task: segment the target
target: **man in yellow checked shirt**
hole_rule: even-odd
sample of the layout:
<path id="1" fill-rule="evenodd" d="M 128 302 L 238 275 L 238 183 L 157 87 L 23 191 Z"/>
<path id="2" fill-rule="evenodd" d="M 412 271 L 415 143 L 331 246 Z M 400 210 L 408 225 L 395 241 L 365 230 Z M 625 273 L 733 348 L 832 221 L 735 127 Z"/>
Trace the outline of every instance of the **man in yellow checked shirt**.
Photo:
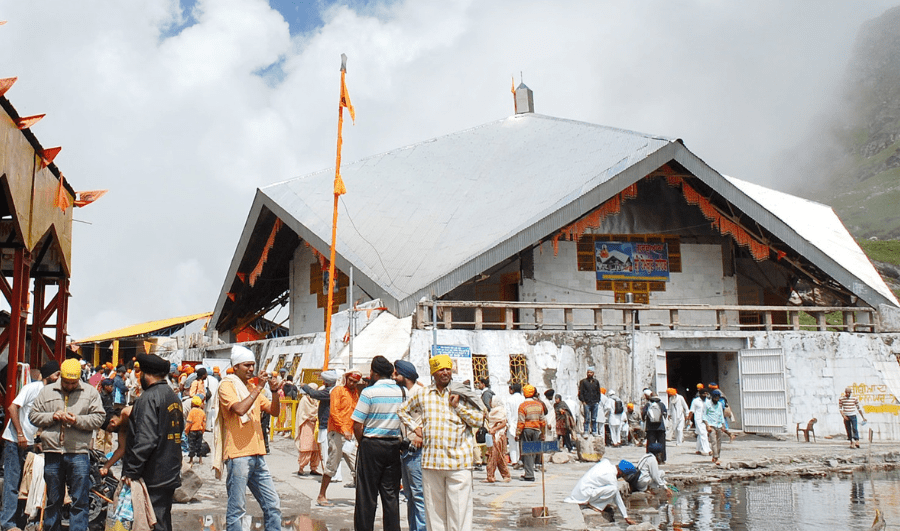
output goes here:
<path id="1" fill-rule="evenodd" d="M 422 471 L 425 505 L 426 526 L 429 531 L 468 531 L 472 529 L 473 513 L 472 489 L 475 442 L 473 430 L 482 425 L 483 413 L 477 408 L 461 400 L 459 395 L 451 394 L 448 387 L 452 378 L 452 359 L 446 355 L 438 355 L 429 359 L 430 371 L 434 382 L 422 392 L 413 396 L 399 408 L 398 415 L 403 423 L 419 437 L 423 439 Z M 415 421 L 409 413 L 418 407 L 423 412 L 421 420 Z"/>

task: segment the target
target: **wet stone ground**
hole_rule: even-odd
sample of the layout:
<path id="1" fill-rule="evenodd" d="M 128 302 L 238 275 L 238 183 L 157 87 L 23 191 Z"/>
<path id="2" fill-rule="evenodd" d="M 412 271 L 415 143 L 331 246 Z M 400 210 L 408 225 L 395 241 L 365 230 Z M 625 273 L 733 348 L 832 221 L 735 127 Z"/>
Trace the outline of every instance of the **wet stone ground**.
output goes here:
<path id="1" fill-rule="evenodd" d="M 692 439 L 677 447 L 669 443 L 667 464 L 663 466 L 670 481 L 681 489 L 673 500 L 656 497 L 631 496 L 632 518 L 656 529 L 870 529 L 877 507 L 900 507 L 900 493 L 893 485 L 900 485 L 896 476 L 873 477 L 874 487 L 868 483 L 868 472 L 883 473 L 900 465 L 900 451 L 895 443 L 863 443 L 863 449 L 851 451 L 843 440 L 820 440 L 816 443 L 799 443 L 794 440 L 743 435 L 733 443 L 723 444 L 722 467 L 716 467 L 708 457 L 698 456 Z M 577 506 L 561 503 L 577 481 L 594 463 L 576 462 L 572 453 L 569 462 L 556 464 L 548 460 L 543 488 L 540 473 L 536 483 L 520 482 L 521 470 L 512 470 L 513 482 L 484 484 L 485 471 L 474 472 L 474 528 L 488 530 L 523 529 L 627 529 L 623 521 L 604 523 L 588 514 L 588 521 Z M 335 507 L 318 507 L 314 502 L 319 486 L 319 476 L 298 476 L 293 441 L 278 437 L 272 444 L 267 461 L 282 500 L 284 529 L 338 531 L 352 528 L 354 489 L 344 488 L 351 475 L 344 469 L 344 483 L 332 483 L 327 493 Z M 227 499 L 224 480 L 215 480 L 207 463 L 193 467 L 204 483 L 191 502 L 173 506 L 174 527 L 180 531 L 223 530 Z M 824 505 L 847 507 L 842 512 L 835 509 L 834 522 L 847 515 L 854 521 L 821 527 L 799 522 L 783 526 L 756 518 L 760 512 L 789 511 L 810 520 L 820 512 L 804 508 Z M 614 462 L 625 459 L 636 462 L 644 452 L 640 447 L 607 448 L 606 456 Z M 249 529 L 262 529 L 261 510 L 248 492 Z M 900 529 L 900 514 L 883 511 L 889 522 L 887 529 Z M 549 518 L 533 518 L 532 507 L 548 506 Z M 407 529 L 405 508 L 401 512 L 403 529 Z M 851 502 L 853 488 L 862 502 Z M 379 511 L 375 528 L 381 528 Z M 794 505 L 785 505 L 782 500 L 793 500 Z M 855 527 L 861 521 L 867 527 Z"/>

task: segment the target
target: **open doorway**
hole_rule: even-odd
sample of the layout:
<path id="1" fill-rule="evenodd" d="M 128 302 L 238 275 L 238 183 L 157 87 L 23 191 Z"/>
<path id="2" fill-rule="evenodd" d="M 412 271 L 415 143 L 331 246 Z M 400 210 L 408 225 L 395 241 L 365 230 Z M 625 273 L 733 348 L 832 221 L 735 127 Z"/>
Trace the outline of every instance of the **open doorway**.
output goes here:
<path id="1" fill-rule="evenodd" d="M 666 363 L 668 382 L 668 386 L 674 388 L 685 397 L 688 402 L 694 397 L 697 383 L 707 384 L 718 380 L 718 355 L 714 352 L 666 352 Z"/>
<path id="2" fill-rule="evenodd" d="M 705 387 L 712 382 L 716 382 L 724 396 L 728 397 L 728 404 L 731 408 L 735 417 L 734 421 L 729 423 L 730 427 L 740 428 L 742 423 L 741 404 L 741 391 L 737 356 L 735 352 L 708 351 L 687 352 L 679 351 L 671 352 L 666 352 L 666 364 L 668 387 L 673 387 L 683 396 L 689 404 L 696 394 L 696 387 L 698 383 L 703 383 Z"/>

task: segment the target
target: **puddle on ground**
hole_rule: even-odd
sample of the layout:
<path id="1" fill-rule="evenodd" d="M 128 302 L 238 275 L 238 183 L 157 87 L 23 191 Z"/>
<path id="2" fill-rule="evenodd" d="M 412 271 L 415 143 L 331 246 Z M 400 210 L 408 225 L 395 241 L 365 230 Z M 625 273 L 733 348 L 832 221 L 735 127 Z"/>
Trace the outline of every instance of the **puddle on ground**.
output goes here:
<path id="1" fill-rule="evenodd" d="M 224 531 L 226 527 L 226 518 L 224 514 L 216 514 L 214 515 L 187 515 L 173 516 L 173 528 L 185 531 Z M 282 518 L 282 531 L 329 531 L 325 522 L 301 515 L 299 516 Z M 265 529 L 264 520 L 259 516 L 245 516 L 242 523 L 242 530 L 247 531 L 261 531 Z"/>
<path id="2" fill-rule="evenodd" d="M 860 473 L 847 476 L 816 479 L 773 480 L 767 479 L 750 482 L 728 482 L 688 487 L 668 499 L 663 496 L 628 500 L 630 517 L 639 522 L 649 522 L 659 530 L 675 531 L 679 530 L 702 531 L 721 529 L 744 531 L 794 530 L 811 531 L 830 529 L 868 531 L 873 528 L 877 508 L 888 529 L 900 529 L 900 470 L 868 474 Z M 485 524 L 484 529 L 538 529 L 555 528 L 564 523 L 554 512 L 553 503 L 548 500 L 551 514 L 550 518 L 534 518 L 529 510 L 512 509 L 497 522 Z M 173 516 L 173 526 L 180 531 L 225 531 L 225 518 L 223 514 L 201 516 L 185 515 Z M 283 531 L 343 531 L 347 526 L 329 526 L 323 521 L 301 515 L 282 519 Z M 244 531 L 264 531 L 263 518 L 247 516 L 243 527 Z M 485 507 L 476 507 L 476 522 Z M 495 516 L 504 511 L 490 510 Z M 615 524 L 624 529 L 624 521 Z"/>
<path id="3" fill-rule="evenodd" d="M 900 529 L 900 471 L 891 471 L 820 479 L 764 480 L 749 482 L 722 483 L 685 488 L 670 500 L 652 497 L 645 500 L 628 500 L 630 515 L 633 520 L 650 522 L 660 530 L 699 530 L 722 529 L 760 531 L 777 529 L 810 530 L 836 529 L 870 531 L 875 521 L 877 508 L 882 520 L 887 522 L 887 529 Z"/>

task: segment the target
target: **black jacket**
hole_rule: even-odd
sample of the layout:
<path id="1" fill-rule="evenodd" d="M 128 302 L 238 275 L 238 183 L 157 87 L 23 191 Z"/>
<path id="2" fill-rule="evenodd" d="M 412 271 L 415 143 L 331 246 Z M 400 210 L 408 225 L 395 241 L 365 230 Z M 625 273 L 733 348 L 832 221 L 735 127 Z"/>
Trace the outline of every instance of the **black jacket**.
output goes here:
<path id="1" fill-rule="evenodd" d="M 579 382 L 578 391 L 578 400 L 586 404 L 595 404 L 600 402 L 601 398 L 600 386 L 599 381 L 595 378 L 590 379 L 585 378 Z"/>
<path id="2" fill-rule="evenodd" d="M 181 485 L 181 472 L 182 460 L 181 439 L 184 428 L 184 418 L 180 401 L 165 380 L 161 380 L 143 391 L 136 401 L 129 421 L 126 448 L 123 464 L 123 476 L 133 479 L 143 478 L 148 488 L 176 488 Z"/>
<path id="3" fill-rule="evenodd" d="M 330 393 L 335 386 L 331 386 L 316 390 L 308 385 L 304 385 L 300 388 L 312 398 L 319 401 L 318 410 L 318 420 L 320 428 L 328 425 L 330 414 Z"/>

